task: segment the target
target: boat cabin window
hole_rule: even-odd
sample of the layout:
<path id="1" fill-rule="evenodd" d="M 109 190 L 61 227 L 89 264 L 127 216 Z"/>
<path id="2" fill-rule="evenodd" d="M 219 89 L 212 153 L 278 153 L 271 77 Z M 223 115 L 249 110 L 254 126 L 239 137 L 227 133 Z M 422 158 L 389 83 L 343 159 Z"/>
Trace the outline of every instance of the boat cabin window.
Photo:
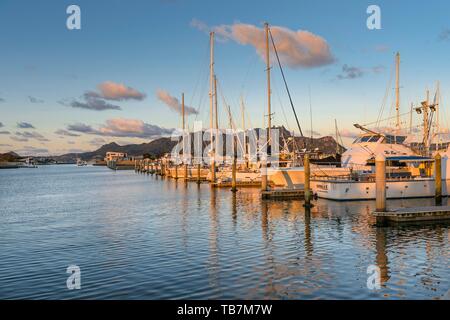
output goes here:
<path id="1" fill-rule="evenodd" d="M 368 136 L 364 136 L 357 139 L 356 139 L 354 143 L 367 142 L 377 142 L 380 138 L 382 136 L 376 135 L 372 135 Z"/>
<path id="2" fill-rule="evenodd" d="M 406 136 L 400 136 L 386 135 L 385 138 L 384 143 L 389 144 L 404 144 L 402 143 L 406 140 Z"/>

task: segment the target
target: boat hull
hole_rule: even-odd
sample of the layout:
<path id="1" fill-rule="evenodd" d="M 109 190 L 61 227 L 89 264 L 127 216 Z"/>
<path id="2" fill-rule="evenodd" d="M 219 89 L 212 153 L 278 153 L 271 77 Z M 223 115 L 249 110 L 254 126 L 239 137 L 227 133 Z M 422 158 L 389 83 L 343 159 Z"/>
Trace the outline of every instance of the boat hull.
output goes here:
<path id="1" fill-rule="evenodd" d="M 321 198 L 340 201 L 359 200 L 371 200 L 376 198 L 376 182 L 345 181 L 312 180 L 311 183 L 311 187 L 314 193 Z M 435 196 L 435 180 L 432 178 L 422 178 L 424 179 L 410 180 L 406 180 L 386 181 L 386 198 L 391 199 L 418 198 Z M 443 180 L 443 196 L 447 196 L 450 185 L 450 180 Z"/>
<path id="2" fill-rule="evenodd" d="M 282 187 L 292 188 L 296 188 L 304 184 L 304 167 L 293 167 L 291 168 L 268 168 L 268 178 L 270 183 L 275 186 Z M 312 175 L 317 176 L 331 176 L 333 177 L 349 175 L 349 168 L 339 168 L 327 166 L 312 166 L 311 171 Z"/>

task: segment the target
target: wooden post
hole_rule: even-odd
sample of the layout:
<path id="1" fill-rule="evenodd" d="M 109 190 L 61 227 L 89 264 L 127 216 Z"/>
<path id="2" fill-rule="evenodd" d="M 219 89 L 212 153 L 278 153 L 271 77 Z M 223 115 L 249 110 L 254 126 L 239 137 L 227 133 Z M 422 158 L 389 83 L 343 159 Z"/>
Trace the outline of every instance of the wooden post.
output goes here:
<path id="1" fill-rule="evenodd" d="M 197 184 L 199 184 L 200 186 L 201 180 L 201 165 L 200 162 L 197 166 Z"/>
<path id="2" fill-rule="evenodd" d="M 385 160 L 386 160 L 384 155 L 380 153 L 376 157 L 375 161 L 376 179 L 376 212 L 386 212 L 386 164 Z"/>
<path id="3" fill-rule="evenodd" d="M 188 176 L 188 166 L 186 163 L 184 166 L 184 179 L 187 181 L 189 177 Z"/>
<path id="4" fill-rule="evenodd" d="M 175 164 L 175 177 L 173 178 L 178 179 L 178 166 L 179 165 Z"/>
<path id="5" fill-rule="evenodd" d="M 312 196 L 310 184 L 310 166 L 309 155 L 305 153 L 304 160 L 304 195 L 305 201 L 304 206 L 307 208 L 311 208 L 312 206 L 311 202 L 312 198 Z"/>
<path id="6" fill-rule="evenodd" d="M 236 192 L 237 190 L 237 185 L 236 187 L 237 182 L 236 180 L 237 162 L 237 140 L 236 133 L 234 133 L 233 136 L 233 153 L 232 172 L 232 186 L 231 190 L 232 192 Z"/>
<path id="7" fill-rule="evenodd" d="M 264 154 L 263 157 L 261 159 L 261 189 L 262 191 L 266 191 L 268 190 L 268 186 L 267 169 L 267 162 L 266 157 Z"/>
<path id="8" fill-rule="evenodd" d="M 436 205 L 442 205 L 442 158 L 441 156 L 438 152 L 435 157 L 435 201 Z"/>
<path id="9" fill-rule="evenodd" d="M 236 171 L 237 167 L 236 162 L 236 157 L 233 157 L 232 170 L 232 186 L 231 190 L 232 192 L 236 192 L 237 191 L 236 180 Z"/>

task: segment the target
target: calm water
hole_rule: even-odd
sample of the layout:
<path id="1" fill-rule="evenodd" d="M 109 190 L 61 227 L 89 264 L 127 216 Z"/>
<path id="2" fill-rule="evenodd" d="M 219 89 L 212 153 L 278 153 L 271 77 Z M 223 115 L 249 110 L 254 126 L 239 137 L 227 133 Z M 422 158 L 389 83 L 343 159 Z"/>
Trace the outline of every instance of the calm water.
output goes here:
<path id="1" fill-rule="evenodd" d="M 228 189 L 212 192 L 208 185 L 187 184 L 135 173 L 131 171 L 114 172 L 102 167 L 43 166 L 37 169 L 0 170 L 0 298 L 65 299 L 168 299 L 238 298 L 313 299 L 329 298 L 346 299 L 433 299 L 446 297 L 450 288 L 450 228 L 448 224 L 438 225 L 376 228 L 370 215 L 374 202 L 339 203 L 319 200 L 308 215 L 299 201 L 261 202 L 257 190 L 243 189 L 234 196 Z M 81 268 L 81 290 L 67 290 L 66 285 L 66 267 L 73 263 Z M 381 267 L 382 287 L 379 291 L 367 290 L 367 267 L 373 263 Z M 426 200 L 388 202 L 393 206 L 423 205 Z"/>

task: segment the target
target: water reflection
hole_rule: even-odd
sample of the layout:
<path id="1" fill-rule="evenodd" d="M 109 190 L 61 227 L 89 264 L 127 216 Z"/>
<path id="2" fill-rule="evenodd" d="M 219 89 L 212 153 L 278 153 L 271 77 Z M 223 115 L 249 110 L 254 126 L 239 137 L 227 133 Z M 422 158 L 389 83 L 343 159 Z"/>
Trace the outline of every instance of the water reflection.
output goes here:
<path id="1" fill-rule="evenodd" d="M 220 288 L 219 277 L 220 268 L 219 257 L 219 222 L 218 211 L 219 207 L 217 203 L 217 188 L 211 188 L 210 193 L 210 222 L 209 245 L 209 250 L 210 250 L 208 262 L 209 282 L 211 286 L 216 288 Z"/>
<path id="2" fill-rule="evenodd" d="M 305 206 L 304 230 L 304 236 L 305 234 L 304 244 L 305 248 L 306 256 L 310 260 L 313 254 L 313 244 L 311 238 L 311 208 Z"/>
<path id="3" fill-rule="evenodd" d="M 380 270 L 380 276 L 381 284 L 384 285 L 389 279 L 389 271 L 388 267 L 389 263 L 388 258 L 386 253 L 387 245 L 386 228 L 379 228 L 379 227 L 375 229 L 376 237 L 376 263 Z"/>
<path id="4" fill-rule="evenodd" d="M 215 189 L 206 184 L 187 183 L 157 176 L 136 174 L 132 172 L 114 172 L 101 168 L 74 168 L 51 166 L 26 174 L 21 171 L 0 173 L 0 201 L 5 205 L 0 220 L 0 284 L 0 298 L 86 298 L 175 299 L 179 298 L 318 299 L 439 298 L 446 294 L 450 285 L 449 224 L 421 225 L 377 228 L 371 213 L 374 209 L 374 202 L 350 202 L 346 203 L 318 200 L 312 209 L 304 209 L 302 201 L 261 201 L 258 189 L 242 188 L 235 194 L 228 189 Z M 74 295 L 61 289 L 60 275 L 65 276 L 64 266 L 78 261 L 82 264 L 86 286 Z M 373 264 L 380 266 L 382 287 L 379 291 L 367 290 L 367 267 Z M 433 199 L 388 201 L 388 207 L 433 205 Z"/>

